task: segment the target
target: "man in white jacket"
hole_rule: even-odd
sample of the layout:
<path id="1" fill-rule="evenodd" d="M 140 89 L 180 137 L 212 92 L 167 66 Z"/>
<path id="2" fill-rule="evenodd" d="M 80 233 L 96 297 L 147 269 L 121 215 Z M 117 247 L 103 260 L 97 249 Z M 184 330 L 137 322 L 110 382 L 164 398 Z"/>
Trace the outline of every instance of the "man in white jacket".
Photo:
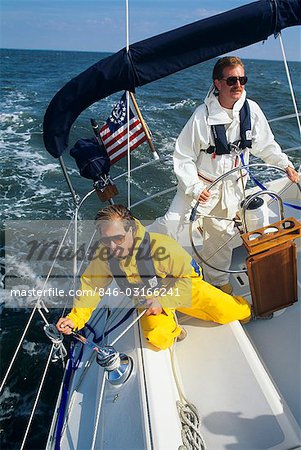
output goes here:
<path id="1" fill-rule="evenodd" d="M 178 240 L 185 223 L 189 218 L 192 207 L 199 201 L 198 213 L 202 215 L 212 215 L 234 219 L 244 194 L 242 184 L 246 182 L 246 175 L 242 181 L 238 171 L 226 178 L 209 192 L 207 186 L 218 177 L 241 164 L 241 153 L 246 165 L 249 160 L 249 152 L 265 162 L 286 170 L 288 178 L 294 182 L 298 182 L 298 174 L 294 169 L 292 164 L 276 142 L 266 119 L 259 106 L 252 100 L 246 100 L 245 85 L 247 81 L 242 61 L 237 57 L 225 57 L 218 60 L 213 69 L 213 84 L 203 104 L 198 107 L 181 132 L 177 140 L 174 155 L 174 168 L 178 181 L 177 193 L 167 213 L 156 221 L 149 229 L 167 233 Z M 205 218 L 203 236 L 204 240 L 202 258 L 214 267 L 229 270 L 232 253 L 231 239 L 234 235 L 234 223 L 230 221 Z M 229 274 L 211 268 L 204 264 L 203 269 L 205 280 L 228 293 L 233 292 L 229 281 Z"/>

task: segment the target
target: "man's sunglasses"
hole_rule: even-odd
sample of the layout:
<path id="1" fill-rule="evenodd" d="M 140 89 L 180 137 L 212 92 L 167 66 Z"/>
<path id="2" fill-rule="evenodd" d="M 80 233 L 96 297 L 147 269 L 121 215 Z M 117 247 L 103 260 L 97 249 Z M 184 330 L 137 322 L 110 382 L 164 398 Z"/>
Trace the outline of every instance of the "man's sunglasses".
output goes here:
<path id="1" fill-rule="evenodd" d="M 116 236 L 105 237 L 101 237 L 100 240 L 103 245 L 108 246 L 109 246 L 111 242 L 113 242 L 117 245 L 120 245 L 124 243 L 126 235 L 114 235 Z"/>
<path id="2" fill-rule="evenodd" d="M 127 230 L 125 235 L 122 234 L 118 235 L 112 236 L 105 237 L 107 236 L 101 237 L 100 236 L 100 240 L 102 244 L 108 247 L 109 246 L 111 242 L 113 242 L 117 245 L 120 245 L 124 243 L 126 236 L 126 235 L 132 228 L 131 226 L 128 231 Z"/>
<path id="3" fill-rule="evenodd" d="M 233 86 L 239 81 L 241 85 L 245 85 L 247 83 L 248 79 L 248 77 L 246 76 L 231 76 L 227 78 L 222 78 L 222 80 L 226 81 L 227 85 L 229 86 Z"/>

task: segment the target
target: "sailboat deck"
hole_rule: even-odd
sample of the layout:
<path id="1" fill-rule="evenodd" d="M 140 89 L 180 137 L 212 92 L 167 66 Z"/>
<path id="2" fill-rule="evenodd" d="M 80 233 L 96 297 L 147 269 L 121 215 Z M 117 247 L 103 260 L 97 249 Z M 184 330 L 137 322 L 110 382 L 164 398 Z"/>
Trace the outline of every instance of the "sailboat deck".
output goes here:
<path id="1" fill-rule="evenodd" d="M 202 431 L 209 448 L 220 449 L 288 449 L 301 444 L 300 428 L 301 424 L 300 384 L 301 376 L 300 301 L 284 311 L 278 312 L 272 320 L 256 321 L 242 327 L 238 322 L 220 326 L 181 316 L 180 322 L 186 328 L 188 335 L 185 341 L 178 344 L 175 351 L 186 396 L 197 406 L 202 420 Z M 248 293 L 240 287 L 241 293 L 248 297 Z M 298 285 L 300 298 L 300 280 Z M 299 264 L 301 255 L 299 250 Z"/>
<path id="2" fill-rule="evenodd" d="M 300 387 L 301 374 L 300 301 L 276 314 L 272 320 L 256 321 L 243 326 L 237 321 L 224 326 L 202 321 L 178 313 L 179 321 L 188 332 L 185 340 L 175 344 L 172 350 L 157 351 L 145 341 L 137 324 L 124 335 L 115 346 L 118 351 L 125 353 L 133 359 L 134 369 L 128 381 L 117 387 L 106 382 L 102 393 L 103 371 L 91 357 L 92 351 L 85 347 L 79 367 L 74 373 L 69 391 L 70 395 L 67 410 L 67 421 L 63 430 L 61 443 L 63 449 L 118 448 L 118 443 L 123 442 L 123 448 L 140 449 L 162 449 L 177 448 L 182 444 L 181 427 L 176 404 L 183 394 L 187 400 L 196 406 L 201 420 L 200 430 L 209 450 L 251 450 L 270 449 L 279 450 L 301 448 Z M 90 321 L 98 337 L 117 322 L 131 302 L 127 297 L 117 299 L 116 309 L 112 309 L 108 324 L 104 308 L 95 310 Z M 235 294 L 244 296 L 250 300 L 248 280 L 246 274 L 234 275 L 231 279 Z M 234 249 L 233 267 L 243 267 L 245 259 L 245 250 L 241 246 Z M 133 319 L 133 315 L 109 335 L 108 343 L 115 339 Z M 47 448 L 54 448 L 54 435 L 51 431 Z M 287 193 L 287 198 L 298 197 L 292 186 Z M 298 241 L 298 264 L 300 268 L 301 249 Z M 301 286 L 300 278 L 298 282 L 299 298 Z M 291 216 L 291 211 L 286 211 L 286 217 Z M 56 420 L 56 415 L 52 427 L 54 431 Z M 77 344 L 77 353 L 82 346 Z M 102 305 L 107 303 L 104 297 Z"/>

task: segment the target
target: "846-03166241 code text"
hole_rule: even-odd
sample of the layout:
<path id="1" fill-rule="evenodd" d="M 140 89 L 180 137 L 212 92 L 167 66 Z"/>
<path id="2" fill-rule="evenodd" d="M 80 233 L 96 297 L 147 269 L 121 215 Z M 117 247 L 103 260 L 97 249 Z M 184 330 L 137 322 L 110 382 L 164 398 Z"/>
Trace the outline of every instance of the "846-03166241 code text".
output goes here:
<path id="1" fill-rule="evenodd" d="M 154 288 L 149 288 L 145 287 L 128 287 L 121 291 L 119 288 L 113 288 L 109 287 L 105 288 L 99 288 L 95 290 L 95 294 L 97 292 L 102 297 L 106 295 L 111 296 L 118 296 L 119 294 L 123 294 L 129 297 L 138 297 L 136 298 L 145 297 L 162 297 L 169 296 L 180 297 L 179 288 L 175 287 L 165 288 L 166 287 L 161 287 L 153 289 Z"/>
<path id="2" fill-rule="evenodd" d="M 113 288 L 109 287 L 105 288 L 83 289 L 85 290 L 77 289 L 72 289 L 66 290 L 57 288 L 39 289 L 34 288 L 30 289 L 11 289 L 10 292 L 11 296 L 18 297 L 36 297 L 47 296 L 52 297 L 76 297 L 89 296 L 97 294 L 101 297 L 108 296 L 112 296 L 116 297 L 121 294 L 130 297 L 160 297 L 171 296 L 178 297 L 180 296 L 179 289 L 176 287 L 167 288 L 163 287 L 153 289 L 145 287 L 127 287 L 126 289 L 122 290 L 116 287 Z"/>

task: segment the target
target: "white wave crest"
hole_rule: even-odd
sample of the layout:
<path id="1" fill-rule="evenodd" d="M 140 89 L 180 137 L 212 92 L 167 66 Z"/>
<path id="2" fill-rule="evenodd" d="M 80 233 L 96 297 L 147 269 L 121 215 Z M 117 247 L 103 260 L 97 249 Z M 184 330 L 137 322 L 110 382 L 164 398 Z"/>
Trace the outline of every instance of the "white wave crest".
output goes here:
<path id="1" fill-rule="evenodd" d="M 187 108 L 191 108 L 196 106 L 196 102 L 194 100 L 190 99 L 184 99 L 180 101 L 173 103 L 166 103 L 162 104 L 159 106 L 150 105 L 143 109 L 150 111 L 163 111 L 168 109 L 171 110 L 177 110 Z"/>
<path id="2" fill-rule="evenodd" d="M 176 110 L 188 107 L 194 107 L 196 104 L 196 102 L 191 99 L 185 99 L 179 102 L 175 103 L 166 104 L 166 108 L 169 109 L 176 109 Z"/>
<path id="3" fill-rule="evenodd" d="M 42 349 L 43 349 L 43 345 L 35 342 L 31 342 L 26 340 L 24 340 L 22 346 L 23 350 L 30 356 L 34 356 L 40 354 Z"/>
<path id="4" fill-rule="evenodd" d="M 18 402 L 20 398 L 20 394 L 14 393 L 10 391 L 9 387 L 5 387 L 0 397 L 0 401 L 1 407 L 0 409 L 2 418 L 4 419 L 8 419 L 13 416 L 14 412 L 14 405 Z"/>

